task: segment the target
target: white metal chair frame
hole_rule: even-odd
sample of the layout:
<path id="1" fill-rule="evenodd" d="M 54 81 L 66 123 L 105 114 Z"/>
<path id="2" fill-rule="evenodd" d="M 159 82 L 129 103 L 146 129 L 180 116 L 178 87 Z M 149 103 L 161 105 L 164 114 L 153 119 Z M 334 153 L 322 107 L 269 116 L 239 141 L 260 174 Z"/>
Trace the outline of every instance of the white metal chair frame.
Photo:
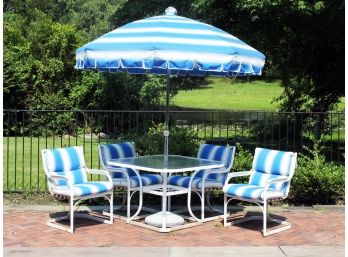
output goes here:
<path id="1" fill-rule="evenodd" d="M 264 237 L 286 230 L 291 228 L 291 223 L 284 220 L 275 219 L 270 217 L 268 211 L 268 201 L 272 201 L 285 199 L 288 195 L 290 188 L 290 183 L 294 173 L 296 167 L 297 153 L 292 153 L 291 159 L 290 170 L 289 176 L 280 176 L 277 178 L 268 180 L 264 188 L 264 197 L 263 201 L 254 199 L 249 199 L 238 197 L 231 197 L 228 199 L 227 193 L 224 193 L 224 227 L 228 226 L 243 223 L 248 221 L 257 220 L 263 220 L 263 227 L 262 232 Z M 227 210 L 228 204 L 232 199 L 254 203 L 258 205 L 261 209 L 263 216 L 250 216 L 239 219 L 231 222 L 227 222 Z M 283 197 L 275 199 L 268 199 L 267 196 L 271 185 L 277 183 L 285 183 L 288 182 L 289 184 Z M 251 170 L 250 171 L 246 171 L 230 173 L 226 179 L 224 187 L 228 186 L 229 180 L 236 177 L 249 176 L 255 171 Z M 271 230 L 267 230 L 267 221 L 274 222 L 284 226 Z"/>
<path id="2" fill-rule="evenodd" d="M 127 217 L 120 215 L 112 214 L 113 217 L 124 220 L 128 223 L 133 219 L 137 217 L 142 209 L 153 212 L 155 210 L 148 208 L 142 208 L 143 202 L 143 190 L 144 188 L 142 184 L 142 180 L 140 174 L 137 170 L 133 169 L 133 170 L 137 177 L 139 181 L 139 186 L 135 187 L 131 187 L 129 174 L 126 169 L 119 167 L 115 167 L 111 169 L 104 163 L 102 157 L 101 159 L 102 154 L 101 145 L 98 146 L 101 165 L 103 168 L 109 172 L 118 173 L 124 174 L 126 178 L 114 178 L 113 180 L 114 188 L 117 187 L 126 188 L 128 191 L 123 193 L 123 199 L 121 205 L 117 208 L 114 207 L 114 211 L 121 209 L 127 201 Z M 139 192 L 139 203 L 138 207 L 136 211 L 132 216 L 130 215 L 131 207 L 131 200 L 133 196 L 136 192 Z M 108 215 L 105 211 L 103 214 Z M 114 179 L 118 181 L 115 183 Z M 148 187 L 153 186 L 152 184 Z M 124 184 L 122 183 L 124 180 Z"/>
<path id="3" fill-rule="evenodd" d="M 125 188 L 126 188 L 127 191 L 123 193 L 123 198 L 122 202 L 120 206 L 116 208 L 114 206 L 114 211 L 121 209 L 124 205 L 126 201 L 127 205 L 127 216 L 126 218 L 122 217 L 124 216 L 113 214 L 114 218 L 125 219 L 127 223 L 134 218 L 137 217 L 140 212 L 142 208 L 143 202 L 143 188 L 141 179 L 140 175 L 138 171 L 134 171 L 136 175 L 139 180 L 139 186 L 137 187 L 131 187 L 130 183 L 130 178 L 127 171 L 123 170 L 121 169 L 123 168 L 117 168 L 118 170 L 115 168 L 111 170 L 107 168 L 102 164 L 103 168 L 109 171 L 109 172 L 125 174 L 126 178 L 113 179 L 113 180 L 117 180 L 120 182 L 125 181 L 124 185 L 118 183 L 114 183 L 114 188 L 118 187 Z M 131 207 L 131 200 L 133 196 L 136 192 L 139 192 L 139 203 L 138 207 L 136 211 L 132 216 L 130 215 Z"/>
<path id="4" fill-rule="evenodd" d="M 222 189 L 224 186 L 219 187 L 215 186 L 213 187 L 209 187 L 205 185 L 206 180 L 210 174 L 224 174 L 224 173 L 228 174 L 233 166 L 235 151 L 236 148 L 234 146 L 230 146 L 231 150 L 231 154 L 230 158 L 232 158 L 231 162 L 227 168 L 221 168 L 209 170 L 204 172 L 202 179 L 202 185 L 201 189 L 191 187 L 195 177 L 200 170 L 195 171 L 191 176 L 189 182 L 189 187 L 187 206 L 188 204 L 188 210 L 191 216 L 197 221 L 202 223 L 220 218 L 224 215 L 223 210 L 217 209 L 212 206 L 210 202 L 210 194 L 213 189 Z M 191 207 L 191 195 L 193 191 L 199 196 L 201 203 L 201 217 L 199 218 L 193 214 L 193 211 Z M 220 214 L 205 219 L 205 200 L 207 201 L 207 205 L 209 209 Z M 208 190 L 207 194 L 204 193 Z"/>
<path id="5" fill-rule="evenodd" d="M 55 179 L 62 179 L 68 181 L 70 180 L 67 176 L 52 174 L 48 171 L 46 165 L 43 165 L 45 173 L 49 181 L 49 191 L 51 195 L 55 195 L 69 198 L 69 213 L 65 216 L 53 218 L 48 219 L 46 224 L 51 227 L 72 233 L 74 232 L 74 217 L 80 218 L 84 218 L 99 222 L 110 224 L 113 224 L 112 212 L 113 208 L 113 190 L 101 193 L 82 196 L 75 196 L 71 187 L 68 182 L 66 186 L 69 194 L 62 194 L 59 192 L 55 192 L 56 188 L 54 183 Z M 75 208 L 78 204 L 87 199 L 97 198 L 99 197 L 103 197 L 109 201 L 110 207 L 110 216 L 109 220 L 105 219 L 95 216 L 87 214 L 74 214 Z M 108 172 L 103 170 L 89 169 L 85 166 L 84 167 L 87 173 L 101 175 L 105 176 L 108 180 L 108 181 L 112 182 L 111 176 Z M 63 220 L 67 220 L 70 219 L 70 225 L 69 227 L 55 223 Z M 43 163 L 46 163 L 46 154 L 47 149 L 43 149 L 41 152 Z"/>

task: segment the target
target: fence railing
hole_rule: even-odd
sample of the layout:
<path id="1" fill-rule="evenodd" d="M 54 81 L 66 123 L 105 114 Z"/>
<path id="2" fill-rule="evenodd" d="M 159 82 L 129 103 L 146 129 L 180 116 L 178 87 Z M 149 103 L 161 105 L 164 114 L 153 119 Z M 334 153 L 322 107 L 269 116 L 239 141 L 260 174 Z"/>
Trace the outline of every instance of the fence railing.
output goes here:
<path id="1" fill-rule="evenodd" d="M 42 167 L 40 149 L 79 145 L 83 145 L 87 164 L 92 168 L 99 168 L 98 149 L 98 144 L 104 142 L 114 142 L 132 135 L 142 136 L 155 124 L 164 122 L 164 111 L 108 111 L 76 110 L 72 111 L 62 110 L 3 110 L 4 132 L 3 139 L 3 185 L 4 191 L 45 191 L 47 187 L 45 175 Z M 209 143 L 234 145 L 238 143 L 251 151 L 257 146 L 290 151 L 302 152 L 305 146 L 310 147 L 317 140 L 321 140 L 327 160 L 340 163 L 344 163 L 345 146 L 344 142 L 345 130 L 345 118 L 344 113 L 308 113 L 300 112 L 296 113 L 274 112 L 239 111 L 170 111 L 170 126 L 174 126 L 192 130 L 195 137 Z"/>

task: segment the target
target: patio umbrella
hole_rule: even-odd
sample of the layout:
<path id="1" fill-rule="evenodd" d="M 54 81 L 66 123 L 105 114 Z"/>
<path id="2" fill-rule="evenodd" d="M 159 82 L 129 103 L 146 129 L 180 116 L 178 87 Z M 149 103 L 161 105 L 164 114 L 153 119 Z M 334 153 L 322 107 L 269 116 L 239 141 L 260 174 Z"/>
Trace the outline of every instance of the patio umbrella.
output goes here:
<path id="1" fill-rule="evenodd" d="M 127 72 L 131 74 L 143 74 L 150 73 L 167 75 L 165 127 L 164 135 L 165 137 L 164 154 L 168 156 L 168 139 L 169 133 L 168 129 L 169 117 L 169 97 L 170 75 L 179 75 L 202 76 L 208 75 L 221 76 L 261 75 L 265 60 L 265 56 L 255 49 L 234 36 L 215 27 L 201 22 L 177 15 L 176 8 L 168 7 L 165 11 L 165 15 L 151 17 L 135 21 L 118 28 L 77 49 L 76 54 L 76 64 L 75 68 L 87 70 L 95 69 L 107 72 Z"/>

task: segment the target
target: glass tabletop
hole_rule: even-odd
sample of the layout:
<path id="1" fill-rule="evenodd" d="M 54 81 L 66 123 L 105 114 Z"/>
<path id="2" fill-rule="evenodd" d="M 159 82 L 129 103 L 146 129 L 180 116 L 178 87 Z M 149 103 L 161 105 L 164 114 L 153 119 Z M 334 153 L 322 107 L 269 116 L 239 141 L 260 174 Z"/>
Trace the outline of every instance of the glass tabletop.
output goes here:
<path id="1" fill-rule="evenodd" d="M 223 167 L 223 162 L 209 160 L 190 157 L 174 155 L 167 155 L 169 156 L 161 155 L 152 155 L 150 156 L 145 156 L 115 159 L 111 159 L 108 163 L 109 165 L 137 169 L 146 171 L 157 172 L 179 172 L 190 171 L 200 169 L 206 169 L 219 168 Z"/>

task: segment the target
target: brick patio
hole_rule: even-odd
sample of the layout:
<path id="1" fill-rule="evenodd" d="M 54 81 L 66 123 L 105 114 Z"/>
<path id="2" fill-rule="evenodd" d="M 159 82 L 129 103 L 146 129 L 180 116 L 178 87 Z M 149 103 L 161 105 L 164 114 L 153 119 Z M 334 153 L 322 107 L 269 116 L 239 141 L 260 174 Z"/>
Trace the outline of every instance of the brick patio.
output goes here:
<path id="1" fill-rule="evenodd" d="M 164 234 L 127 224 L 121 220 L 115 220 L 114 225 L 102 224 L 87 220 L 76 219 L 76 233 L 72 234 L 48 227 L 45 223 L 48 217 L 48 212 L 13 209 L 4 210 L 4 247 L 81 247 L 85 246 L 98 247 L 114 246 L 119 247 L 165 247 L 226 246 L 294 246 L 298 245 L 307 246 L 344 246 L 344 208 L 325 210 L 303 209 L 292 209 L 271 213 L 285 218 L 292 223 L 293 227 L 289 230 L 264 238 L 260 232 L 262 225 L 261 221 L 255 221 L 232 227 L 223 227 L 221 220 L 211 221 L 199 226 Z"/>

